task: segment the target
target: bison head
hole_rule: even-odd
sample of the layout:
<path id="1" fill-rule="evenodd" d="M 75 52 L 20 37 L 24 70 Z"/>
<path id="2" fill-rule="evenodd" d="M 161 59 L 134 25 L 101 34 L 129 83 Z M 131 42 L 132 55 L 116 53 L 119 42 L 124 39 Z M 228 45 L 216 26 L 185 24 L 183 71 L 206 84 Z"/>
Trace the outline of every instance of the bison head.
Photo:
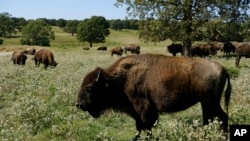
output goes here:
<path id="1" fill-rule="evenodd" d="M 96 68 L 95 70 L 86 75 L 86 76 L 83 81 L 79 92 L 78 95 L 76 107 L 84 111 L 88 111 L 90 114 L 91 115 L 96 118 L 100 116 L 101 112 L 105 110 L 107 107 L 106 103 L 107 105 L 108 101 L 104 100 L 108 98 L 105 96 L 107 92 L 107 83 L 104 70 L 100 68 Z"/>

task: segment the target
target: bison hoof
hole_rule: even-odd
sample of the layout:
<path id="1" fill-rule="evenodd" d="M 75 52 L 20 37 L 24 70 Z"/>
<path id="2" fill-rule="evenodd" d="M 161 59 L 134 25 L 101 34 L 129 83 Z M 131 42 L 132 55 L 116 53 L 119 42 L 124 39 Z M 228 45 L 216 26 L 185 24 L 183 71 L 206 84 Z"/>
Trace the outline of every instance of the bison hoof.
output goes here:
<path id="1" fill-rule="evenodd" d="M 133 141 L 138 141 L 140 139 L 140 135 L 136 135 L 132 140 Z"/>

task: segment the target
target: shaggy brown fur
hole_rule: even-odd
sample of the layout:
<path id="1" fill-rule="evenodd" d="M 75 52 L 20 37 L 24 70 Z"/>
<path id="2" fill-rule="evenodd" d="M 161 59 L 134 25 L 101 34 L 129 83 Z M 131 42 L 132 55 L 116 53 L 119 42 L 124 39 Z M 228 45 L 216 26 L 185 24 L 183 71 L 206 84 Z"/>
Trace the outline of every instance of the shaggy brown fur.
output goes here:
<path id="1" fill-rule="evenodd" d="M 187 109 L 188 108 L 199 102 L 201 103 L 203 115 L 203 120 L 204 124 L 208 124 L 209 119 L 213 120 L 215 116 L 222 120 L 223 124 L 223 129 L 227 132 L 228 116 L 222 109 L 220 105 L 220 101 L 226 82 L 228 83 L 225 95 L 226 112 L 228 107 L 231 91 L 231 87 L 229 75 L 222 65 L 208 60 L 182 57 L 169 57 L 162 55 L 144 54 L 142 55 L 132 55 L 121 58 L 108 68 L 106 69 L 98 68 L 86 75 L 82 83 L 78 96 L 76 106 L 84 111 L 88 111 L 93 117 L 99 117 L 101 113 L 107 109 L 115 109 L 119 111 L 124 112 L 131 116 L 136 122 L 136 128 L 139 133 L 143 130 L 147 130 L 151 131 L 152 126 L 156 121 L 158 117 L 158 113 L 167 112 L 175 112 Z M 138 138 L 139 134 L 137 134 L 136 138 Z"/>
<path id="2" fill-rule="evenodd" d="M 11 58 L 11 62 L 12 60 L 14 64 L 17 65 L 25 65 L 26 59 L 27 61 L 27 56 L 21 51 L 14 51 Z"/>
<path id="3" fill-rule="evenodd" d="M 42 49 L 37 52 L 36 53 L 34 56 L 35 65 L 36 64 L 39 68 L 40 63 L 43 63 L 44 65 L 45 70 L 48 66 L 57 66 L 57 64 L 54 59 L 53 53 L 50 51 L 46 49 Z"/>

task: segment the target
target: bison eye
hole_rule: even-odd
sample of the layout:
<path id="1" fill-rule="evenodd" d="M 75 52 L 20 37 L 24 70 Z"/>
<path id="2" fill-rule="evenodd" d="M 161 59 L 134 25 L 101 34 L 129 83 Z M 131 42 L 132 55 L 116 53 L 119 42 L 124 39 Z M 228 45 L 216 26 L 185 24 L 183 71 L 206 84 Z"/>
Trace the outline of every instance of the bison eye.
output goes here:
<path id="1" fill-rule="evenodd" d="M 87 93 L 91 93 L 92 89 L 92 87 L 91 86 L 87 86 L 85 89 L 86 94 Z"/>

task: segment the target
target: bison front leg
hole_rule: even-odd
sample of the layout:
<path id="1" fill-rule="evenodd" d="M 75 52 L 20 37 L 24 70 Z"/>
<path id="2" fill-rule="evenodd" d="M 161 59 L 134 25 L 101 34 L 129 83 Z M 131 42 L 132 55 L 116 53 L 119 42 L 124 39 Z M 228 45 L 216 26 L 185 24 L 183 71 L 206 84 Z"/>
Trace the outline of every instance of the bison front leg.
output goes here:
<path id="1" fill-rule="evenodd" d="M 241 57 L 240 55 L 237 55 L 236 60 L 236 67 L 239 67 L 239 65 Z"/>
<path id="2" fill-rule="evenodd" d="M 151 130 L 154 125 L 154 124 L 157 120 L 158 116 L 157 110 L 151 106 L 151 104 L 147 101 L 142 101 L 138 102 L 134 102 L 137 103 L 141 103 L 138 105 L 134 105 L 135 110 L 140 118 L 136 119 L 136 125 L 137 131 L 136 138 L 141 136 L 140 135 L 141 130 L 145 130 L 147 133 L 147 138 L 151 138 L 152 134 Z"/>

